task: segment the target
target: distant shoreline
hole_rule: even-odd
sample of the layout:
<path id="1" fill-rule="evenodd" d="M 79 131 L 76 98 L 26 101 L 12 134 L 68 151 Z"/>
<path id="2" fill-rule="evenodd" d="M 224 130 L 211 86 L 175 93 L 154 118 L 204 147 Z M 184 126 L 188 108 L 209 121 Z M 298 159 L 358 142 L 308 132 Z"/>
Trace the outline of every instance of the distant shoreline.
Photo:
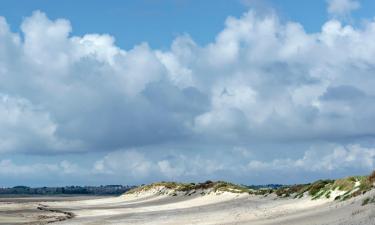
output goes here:
<path id="1" fill-rule="evenodd" d="M 112 185 L 90 186 L 77 186 L 71 185 L 73 186 L 55 187 L 39 187 L 17 186 L 5 188 L 0 188 L 0 198 L 9 197 L 19 197 L 36 196 L 34 197 L 43 196 L 81 196 L 79 195 L 88 196 L 117 196 L 122 194 L 135 187 L 136 186 L 124 185 Z"/>
<path id="2" fill-rule="evenodd" d="M 122 195 L 120 194 L 96 194 L 98 195 L 90 194 L 44 194 L 46 195 L 40 194 L 0 194 L 0 199 L 9 198 L 27 198 L 36 197 L 34 198 L 41 197 L 41 198 L 46 197 L 46 198 L 53 197 L 114 197 Z"/>
<path id="3" fill-rule="evenodd" d="M 70 201 L 78 201 L 92 199 L 98 199 L 112 197 L 116 197 L 118 196 L 102 195 L 103 196 L 95 195 L 44 195 L 34 195 L 22 196 L 18 195 L 14 196 L 1 196 L 0 194 L 0 203 L 12 202 L 13 203 L 23 203 L 44 202 L 49 202 Z"/>

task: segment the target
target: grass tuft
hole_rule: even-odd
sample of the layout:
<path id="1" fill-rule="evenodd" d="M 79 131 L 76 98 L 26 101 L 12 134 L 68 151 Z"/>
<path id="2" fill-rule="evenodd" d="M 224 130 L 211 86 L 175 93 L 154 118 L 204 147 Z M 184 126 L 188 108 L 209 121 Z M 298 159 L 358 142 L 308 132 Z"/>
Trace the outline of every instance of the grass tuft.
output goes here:
<path id="1" fill-rule="evenodd" d="M 127 192 L 127 194 L 138 193 L 138 192 L 147 191 L 157 187 L 164 187 L 171 190 L 184 192 L 195 191 L 199 189 L 205 190 L 210 189 L 211 189 L 215 192 L 221 191 L 223 192 L 240 193 L 252 193 L 250 189 L 244 186 L 238 185 L 233 184 L 228 182 L 222 181 L 212 182 L 214 181 L 207 181 L 203 183 L 188 183 L 166 182 L 158 182 L 147 185 L 141 186 L 133 189 Z"/>
<path id="2" fill-rule="evenodd" d="M 314 199 L 318 199 L 323 197 L 331 199 L 332 191 L 337 190 L 343 191 L 345 193 L 335 197 L 335 200 L 343 201 L 353 197 L 355 197 L 365 193 L 374 187 L 375 179 L 375 170 L 368 176 L 352 176 L 341 179 L 333 180 L 319 180 L 313 183 L 308 184 L 288 185 L 273 189 L 271 188 L 257 189 L 255 190 L 245 186 L 222 181 L 218 181 L 214 182 L 209 180 L 202 183 L 188 183 L 166 182 L 159 182 L 148 185 L 144 185 L 128 191 L 129 194 L 149 190 L 153 188 L 161 186 L 175 191 L 188 192 L 192 193 L 199 189 L 205 190 L 210 189 L 215 192 L 221 192 L 244 193 L 259 195 L 263 195 L 265 196 L 274 192 L 279 197 L 288 197 L 301 198 L 306 194 L 310 195 L 314 201 Z M 368 202 L 375 201 L 375 196 Z"/>

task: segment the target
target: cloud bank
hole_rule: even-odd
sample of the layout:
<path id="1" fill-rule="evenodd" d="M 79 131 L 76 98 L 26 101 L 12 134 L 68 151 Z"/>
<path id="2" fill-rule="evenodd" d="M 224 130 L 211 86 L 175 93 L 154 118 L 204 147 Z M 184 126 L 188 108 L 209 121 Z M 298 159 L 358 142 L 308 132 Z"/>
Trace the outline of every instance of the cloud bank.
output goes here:
<path id="1" fill-rule="evenodd" d="M 64 19 L 50 20 L 44 12 L 37 11 L 23 21 L 20 33 L 12 32 L 5 18 L 0 17 L 0 154 L 36 154 L 55 155 L 73 153 L 107 152 L 105 156 L 94 163 L 92 169 L 84 168 L 90 174 L 121 174 L 124 168 L 139 177 L 149 177 L 149 171 L 158 171 L 158 176 L 169 178 L 183 177 L 192 178 L 200 176 L 190 171 L 205 171 L 207 176 L 220 172 L 224 174 L 229 173 L 230 162 L 212 160 L 199 154 L 200 150 L 205 149 L 212 154 L 225 147 L 231 151 L 238 145 L 253 148 L 260 145 L 273 144 L 265 149 L 270 158 L 266 160 L 259 158 L 248 159 L 237 171 L 273 170 L 280 167 L 295 168 L 307 164 L 309 168 L 334 168 L 334 160 L 341 162 L 343 168 L 360 168 L 367 170 L 374 165 L 373 143 L 375 132 L 375 93 L 374 89 L 375 53 L 375 20 L 370 20 L 358 28 L 335 19 L 329 19 L 318 33 L 307 33 L 301 24 L 291 21 L 281 22 L 277 15 L 273 13 L 259 15 L 251 10 L 239 18 L 228 17 L 223 29 L 212 42 L 202 47 L 187 35 L 178 36 L 167 50 L 152 49 L 145 42 L 126 50 L 116 46 L 114 37 L 107 34 L 87 34 L 83 36 L 73 36 L 70 22 Z M 346 14 L 360 6 L 356 1 L 329 1 L 329 12 L 333 14 Z M 329 153 L 332 149 L 327 150 L 323 162 L 315 161 L 314 154 L 307 149 L 322 144 L 330 143 L 336 146 L 351 146 Z M 165 146 L 180 151 L 173 159 L 154 157 L 152 152 Z M 43 168 L 54 170 L 71 166 L 66 162 L 56 167 L 47 164 L 31 166 L 36 170 Z M 1 166 L 7 168 L 19 166 L 10 161 L 2 160 Z M 303 148 L 290 151 L 285 146 L 303 144 Z M 253 155 L 261 155 L 263 150 L 255 149 Z M 200 169 L 199 164 L 205 165 L 206 170 Z M 188 165 L 180 161 L 191 161 Z"/>
<path id="2" fill-rule="evenodd" d="M 210 152 L 210 157 L 200 154 L 183 153 L 176 151 L 167 153 L 163 152 L 154 157 L 145 152 L 134 149 L 124 149 L 111 152 L 88 166 L 84 166 L 65 160 L 55 163 L 33 163 L 21 164 L 8 159 L 0 160 L 0 176 L 4 179 L 12 179 L 16 177 L 26 180 L 38 178 L 43 180 L 52 178 L 53 182 L 59 185 L 71 185 L 72 180 L 82 185 L 119 182 L 137 184 L 162 180 L 191 181 L 199 182 L 203 179 L 211 179 L 216 180 L 229 179 L 235 182 L 252 184 L 267 183 L 288 183 L 309 182 L 311 178 L 305 175 L 316 177 L 331 175 L 337 176 L 343 175 L 348 171 L 356 172 L 371 171 L 375 165 L 375 148 L 365 148 L 358 145 L 341 146 L 328 146 L 324 149 L 312 148 L 308 150 L 299 158 L 288 157 L 269 160 L 260 160 L 256 158 L 254 152 L 248 149 L 240 148 L 235 148 L 220 154 Z M 43 185 L 43 183 L 37 183 L 34 185 Z M 289 180 L 284 178 L 290 176 Z"/>

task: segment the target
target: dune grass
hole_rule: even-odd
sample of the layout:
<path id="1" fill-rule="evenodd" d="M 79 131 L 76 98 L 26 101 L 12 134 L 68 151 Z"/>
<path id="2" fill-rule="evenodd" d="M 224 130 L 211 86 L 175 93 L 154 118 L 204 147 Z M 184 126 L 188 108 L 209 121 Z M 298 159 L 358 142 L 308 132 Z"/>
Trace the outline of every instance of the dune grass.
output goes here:
<path id="1" fill-rule="evenodd" d="M 375 169 L 368 177 L 368 181 L 372 184 L 374 184 L 375 182 Z"/>
<path id="2" fill-rule="evenodd" d="M 138 192 L 147 191 L 157 187 L 164 187 L 168 189 L 170 189 L 177 192 L 187 192 L 201 189 L 202 190 L 206 190 L 210 189 L 214 192 L 220 192 L 243 193 L 251 193 L 250 189 L 244 186 L 231 183 L 223 181 L 217 181 L 215 182 L 211 181 L 207 181 L 203 183 L 188 183 L 166 182 L 158 182 L 147 185 L 144 185 L 133 189 L 128 191 L 127 194 L 137 193 Z"/>
<path id="3" fill-rule="evenodd" d="M 288 197 L 301 198 L 306 195 L 311 196 L 312 200 L 323 198 L 329 199 L 334 191 L 344 192 L 334 199 L 343 201 L 348 199 L 365 193 L 374 187 L 375 177 L 375 171 L 368 176 L 352 176 L 335 180 L 319 180 L 313 183 L 305 184 L 288 185 L 275 189 L 270 189 L 272 188 L 254 190 L 242 185 L 237 185 L 229 182 L 221 181 L 207 181 L 203 183 L 188 183 L 166 182 L 158 182 L 138 187 L 127 192 L 128 194 L 151 190 L 152 189 L 158 187 L 163 187 L 178 192 L 189 192 L 199 190 L 207 190 L 209 189 L 214 192 L 249 193 L 247 194 L 262 195 L 266 195 L 274 193 L 279 197 Z"/>
<path id="4" fill-rule="evenodd" d="M 313 183 L 307 184 L 302 184 L 286 186 L 279 188 L 274 192 L 280 197 L 289 197 L 300 198 L 305 195 L 309 195 L 313 200 L 323 198 L 331 198 L 333 191 L 337 190 L 344 192 L 344 193 L 336 197 L 335 200 L 341 200 L 343 201 L 348 199 L 365 193 L 373 188 L 375 180 L 375 171 L 368 176 L 352 176 L 340 179 L 334 180 L 319 180 Z"/>

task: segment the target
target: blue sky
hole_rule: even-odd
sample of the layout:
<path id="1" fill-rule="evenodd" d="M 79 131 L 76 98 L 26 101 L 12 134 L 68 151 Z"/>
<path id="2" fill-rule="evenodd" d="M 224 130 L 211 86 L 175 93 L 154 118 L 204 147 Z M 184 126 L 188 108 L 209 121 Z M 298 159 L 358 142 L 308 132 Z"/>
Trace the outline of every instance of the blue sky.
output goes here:
<path id="1" fill-rule="evenodd" d="M 0 9 L 0 186 L 25 185 L 37 186 L 58 185 L 138 184 L 162 180 L 192 181 L 225 180 L 246 184 L 308 182 L 316 179 L 368 173 L 375 167 L 375 130 L 372 125 L 375 121 L 374 63 L 375 49 L 375 2 L 368 0 L 326 0 L 316 1 L 282 0 L 195 1 L 191 0 L 91 1 L 48 1 L 44 0 L 18 1 L 3 0 Z"/>
<path id="2" fill-rule="evenodd" d="M 193 0 L 151 0 L 129 1 L 108 0 L 104 3 L 100 0 L 86 0 L 76 1 L 72 0 L 62 1 L 35 0 L 23 1 L 21 5 L 19 1 L 4 0 L 1 5 L 0 14 L 7 18 L 13 30 L 17 31 L 23 19 L 36 10 L 40 10 L 46 13 L 51 19 L 62 18 L 68 19 L 73 24 L 73 34 L 78 35 L 89 33 L 107 33 L 114 36 L 118 45 L 124 48 L 129 48 L 141 42 L 147 42 L 154 48 L 167 48 L 176 36 L 187 33 L 193 37 L 196 42 L 203 44 L 213 41 L 217 33 L 223 29 L 223 22 L 229 15 L 239 17 L 250 8 L 256 8 L 260 10 L 276 10 L 283 19 L 293 20 L 303 24 L 306 30 L 312 32 L 317 32 L 328 17 L 325 0 L 309 1 L 287 0 L 280 1 L 262 0 L 253 1 L 235 0 L 231 1 L 225 0 L 207 0 L 203 1 Z M 370 0 L 363 0 L 361 3 L 362 7 L 356 12 L 352 14 L 354 18 L 368 18 L 373 16 L 371 11 L 375 8 L 375 3 Z"/>

